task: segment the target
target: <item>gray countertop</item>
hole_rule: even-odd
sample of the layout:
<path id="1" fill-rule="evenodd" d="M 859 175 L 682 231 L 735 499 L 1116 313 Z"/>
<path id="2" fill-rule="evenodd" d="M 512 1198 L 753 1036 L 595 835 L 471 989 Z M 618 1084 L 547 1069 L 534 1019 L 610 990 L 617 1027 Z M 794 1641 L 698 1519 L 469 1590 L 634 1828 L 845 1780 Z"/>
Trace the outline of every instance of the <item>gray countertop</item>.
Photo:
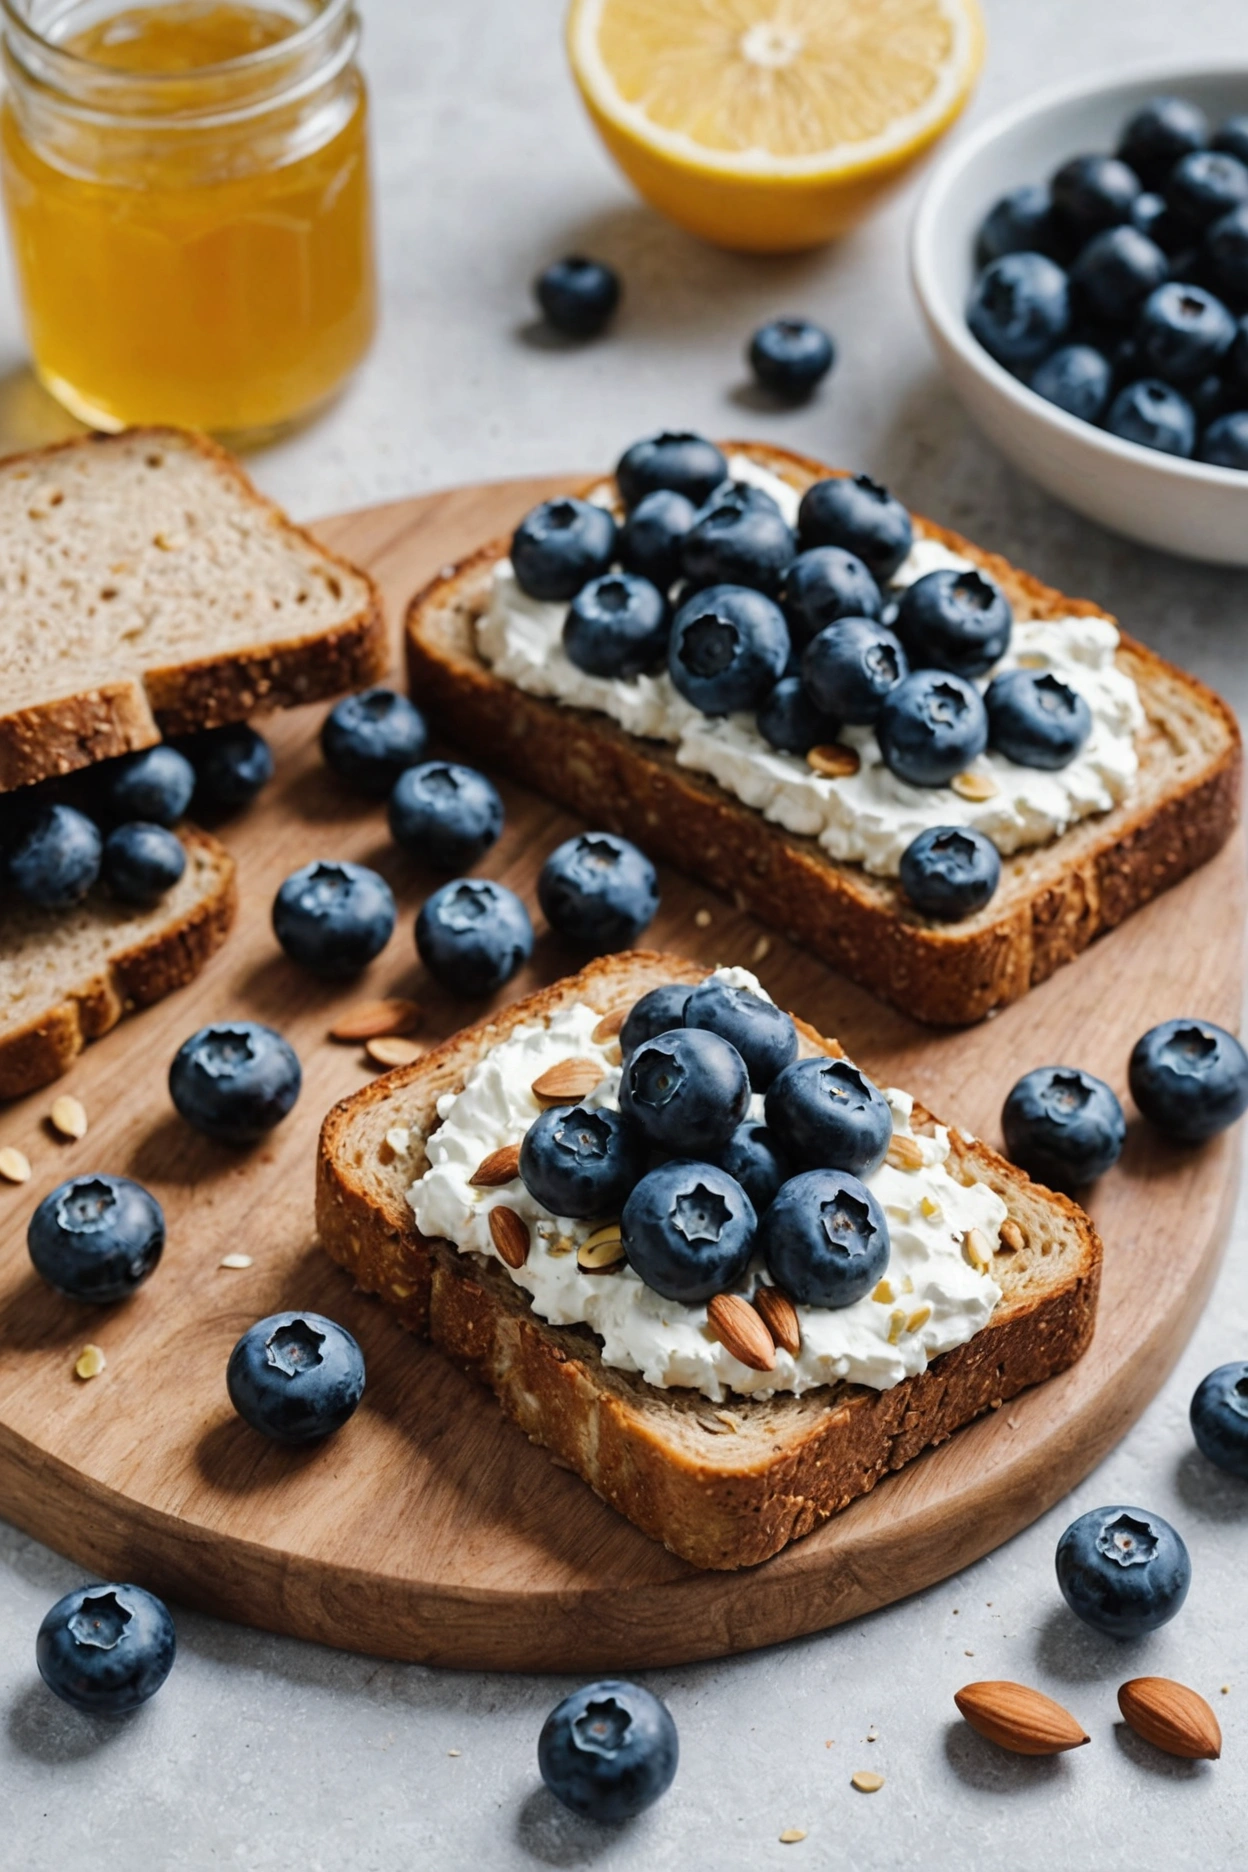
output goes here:
<path id="1" fill-rule="evenodd" d="M 1099 1471 L 1022 1536 L 946 1584 L 847 1628 L 736 1661 L 649 1674 L 679 1722 L 683 1763 L 673 1792 L 634 1827 L 613 1835 L 571 1819 L 542 1790 L 534 1767 L 537 1730 L 567 1680 L 467 1675 L 389 1664 L 263 1635 L 178 1611 L 179 1663 L 163 1692 L 133 1722 L 115 1726 L 80 1718 L 45 1693 L 34 1670 L 33 1634 L 49 1603 L 81 1578 L 77 1568 L 0 1525 L 0 1776 L 7 1864 L 23 1867 L 236 1867 L 329 1872 L 415 1867 L 591 1867 L 700 1872 L 750 1865 L 959 1868 L 1228 1867 L 1245 1863 L 1248 1641 L 1243 1560 L 1248 1494 L 1195 1457 L 1185 1416 L 1193 1385 L 1208 1368 L 1248 1351 L 1248 1212 L 1241 1208 L 1223 1274 L 1191 1346 L 1155 1402 Z M 365 0 L 385 290 L 381 339 L 353 385 L 319 424 L 253 460 L 258 480 L 303 518 L 469 479 L 609 463 L 631 437 L 664 423 L 771 437 L 885 478 L 905 499 L 1066 589 L 1105 601 L 1140 637 L 1197 671 L 1243 708 L 1248 701 L 1248 578 L 1155 556 L 1082 523 L 1005 466 L 971 428 L 937 373 L 909 297 L 903 251 L 913 189 L 835 250 L 796 259 L 753 261 L 702 249 L 638 205 L 598 148 L 564 69 L 558 0 Z M 990 64 L 968 122 L 1040 84 L 1144 59 L 1248 55 L 1243 0 L 989 0 Z M 1142 1502 L 1176 1521 L 1194 1553 L 1194 1587 L 1181 1617 L 1149 1641 L 1124 1648 L 1084 1630 L 1063 1609 L 1053 1579 L 1054 1541 L 1074 1513 L 1109 1499 Z M 950 1692 L 967 1679 L 996 1675 L 1032 1682 L 1075 1708 L 1095 1740 L 1078 1754 L 1035 1763 L 995 1752 L 956 1720 Z M 532 329 L 527 282 L 544 260 L 576 246 L 613 260 L 625 276 L 627 303 L 610 338 L 579 350 L 547 349 Z M 742 343 L 766 314 L 810 311 L 838 335 L 839 369 L 813 406 L 778 416 L 759 407 L 743 382 Z M 1115 1721 L 1117 1683 L 1141 1672 L 1175 1675 L 1211 1697 L 1226 1733 L 1223 1763 L 1188 1765 L 1157 1756 Z M 17 446 L 65 432 L 64 421 L 29 377 L 8 271 L 0 287 L 0 445 Z M 849 1786 L 858 1767 L 883 1771 L 885 1788 L 868 1798 Z M 805 1828 L 803 1844 L 780 1845 L 784 1827 Z"/>

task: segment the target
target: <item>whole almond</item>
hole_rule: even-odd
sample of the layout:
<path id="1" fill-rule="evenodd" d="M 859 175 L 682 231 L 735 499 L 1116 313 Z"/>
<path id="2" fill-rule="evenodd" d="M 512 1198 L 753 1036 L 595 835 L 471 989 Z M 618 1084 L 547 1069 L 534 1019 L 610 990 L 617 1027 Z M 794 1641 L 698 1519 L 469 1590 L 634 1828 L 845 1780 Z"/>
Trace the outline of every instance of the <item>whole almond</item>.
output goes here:
<path id="1" fill-rule="evenodd" d="M 800 1326 L 795 1306 L 787 1295 L 775 1287 L 760 1285 L 753 1295 L 753 1305 L 766 1325 L 776 1345 L 795 1358 L 800 1351 L 801 1341 Z"/>
<path id="2" fill-rule="evenodd" d="M 393 998 L 358 1005 L 339 1018 L 330 1029 L 330 1037 L 338 1042 L 359 1043 L 374 1038 L 409 1034 L 419 1025 L 421 1010 L 417 1003 L 405 999 Z"/>
<path id="3" fill-rule="evenodd" d="M 1220 1759 L 1222 1740 L 1220 1728 L 1212 1708 L 1198 1693 L 1175 1681 L 1159 1677 L 1143 1677 L 1126 1682 L 1118 1691 L 1118 1703 L 1124 1719 L 1135 1732 L 1164 1752 L 1186 1759 Z"/>
<path id="4" fill-rule="evenodd" d="M 526 1264 L 530 1246 L 529 1227 L 517 1212 L 500 1204 L 491 1209 L 489 1215 L 489 1226 L 491 1237 L 500 1257 L 509 1268 L 518 1269 Z"/>
<path id="5" fill-rule="evenodd" d="M 469 1181 L 472 1186 L 483 1188 L 500 1187 L 515 1179 L 519 1173 L 520 1146 L 516 1144 L 507 1144 L 492 1152 L 480 1163 Z"/>
<path id="6" fill-rule="evenodd" d="M 708 1323 L 712 1332 L 729 1353 L 741 1363 L 755 1370 L 768 1371 L 775 1367 L 775 1344 L 764 1320 L 748 1301 L 736 1294 L 717 1294 L 708 1303 Z"/>
<path id="7" fill-rule="evenodd" d="M 954 1695 L 955 1704 L 969 1725 L 987 1739 L 1012 1752 L 1030 1756 L 1046 1756 L 1078 1747 L 1091 1740 L 1074 1718 L 1058 1703 L 1034 1689 L 1006 1680 L 989 1680 L 968 1685 Z"/>
<path id="8" fill-rule="evenodd" d="M 575 1058 L 559 1062 L 547 1069 L 532 1082 L 531 1089 L 537 1100 L 550 1104 L 575 1103 L 593 1092 L 603 1080 L 602 1067 L 595 1061 L 583 1058 Z"/>

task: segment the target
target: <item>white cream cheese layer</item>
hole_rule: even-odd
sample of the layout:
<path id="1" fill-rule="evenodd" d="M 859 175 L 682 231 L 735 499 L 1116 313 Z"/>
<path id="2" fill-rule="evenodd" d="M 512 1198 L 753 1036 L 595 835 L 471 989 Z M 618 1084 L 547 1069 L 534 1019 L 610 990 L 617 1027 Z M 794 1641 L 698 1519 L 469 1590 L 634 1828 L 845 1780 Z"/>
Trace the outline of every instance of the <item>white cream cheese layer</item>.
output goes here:
<path id="1" fill-rule="evenodd" d="M 845 1378 L 882 1390 L 923 1369 L 933 1357 L 969 1340 L 989 1319 L 1001 1295 L 993 1279 L 967 1262 L 962 1245 L 966 1230 L 977 1227 L 993 1245 L 1008 1211 L 1002 1199 L 984 1183 L 962 1185 L 950 1174 L 948 1133 L 916 1138 L 924 1160 L 915 1172 L 884 1165 L 867 1181 L 888 1217 L 891 1262 L 875 1293 L 844 1309 L 798 1307 L 802 1345 L 796 1358 L 778 1348 L 774 1370 L 760 1373 L 738 1362 L 709 1332 L 706 1308 L 664 1300 L 625 1265 L 611 1273 L 585 1273 L 577 1265 L 576 1248 L 595 1224 L 553 1216 L 534 1201 L 519 1179 L 500 1189 L 475 1189 L 469 1180 L 488 1153 L 520 1139 L 542 1109 L 530 1090 L 533 1079 L 562 1058 L 593 1058 L 603 1066 L 603 1082 L 584 1104 L 617 1108 L 620 1071 L 592 1036 L 601 1016 L 581 1003 L 561 1010 L 546 1024 L 523 1024 L 475 1066 L 461 1092 L 444 1095 L 438 1104 L 439 1123 L 426 1143 L 428 1166 L 407 1194 L 421 1233 L 444 1238 L 461 1251 L 499 1259 L 489 1232 L 489 1212 L 501 1202 L 531 1225 L 531 1247 L 526 1265 L 507 1273 L 530 1294 L 535 1313 L 554 1325 L 585 1324 L 600 1337 L 605 1364 L 640 1374 L 655 1387 L 691 1387 L 718 1401 L 730 1393 L 766 1398 L 778 1392 L 799 1393 Z M 887 1090 L 896 1135 L 912 1136 L 908 1094 Z M 720 971 L 732 984 L 762 992 L 748 971 Z M 738 1289 L 749 1296 L 766 1273 L 758 1260 Z"/>
<path id="2" fill-rule="evenodd" d="M 992 783 L 990 798 L 970 801 L 949 787 L 917 789 L 889 773 L 871 728 L 847 728 L 840 738 L 860 754 L 860 771 L 846 778 L 820 778 L 801 757 L 774 750 L 758 732 L 751 713 L 707 717 L 681 697 L 666 672 L 628 679 L 591 677 L 568 660 L 561 643 L 566 606 L 534 600 L 520 589 L 508 559 L 494 566 L 489 607 L 477 622 L 477 650 L 498 675 L 527 692 L 607 714 L 632 734 L 673 744 L 679 764 L 711 776 L 728 792 L 793 833 L 814 837 L 837 860 L 857 862 L 878 875 L 896 875 L 903 851 L 919 832 L 933 825 L 975 826 L 1005 854 L 1047 842 L 1087 816 L 1107 811 L 1128 793 L 1138 769 L 1135 739 L 1144 719 L 1135 684 L 1114 662 L 1119 632 L 1106 618 L 1079 617 L 1015 622 L 1009 654 L 978 685 L 985 689 L 993 674 L 1021 666 L 1052 672 L 1084 697 L 1092 714 L 1092 734 L 1074 761 L 1055 772 L 1019 766 L 990 750 L 967 770 Z M 919 537 L 892 582 L 897 591 L 933 570 L 971 565 L 936 541 Z M 732 477 L 764 488 L 795 522 L 799 495 L 783 481 L 741 455 L 729 463 Z"/>

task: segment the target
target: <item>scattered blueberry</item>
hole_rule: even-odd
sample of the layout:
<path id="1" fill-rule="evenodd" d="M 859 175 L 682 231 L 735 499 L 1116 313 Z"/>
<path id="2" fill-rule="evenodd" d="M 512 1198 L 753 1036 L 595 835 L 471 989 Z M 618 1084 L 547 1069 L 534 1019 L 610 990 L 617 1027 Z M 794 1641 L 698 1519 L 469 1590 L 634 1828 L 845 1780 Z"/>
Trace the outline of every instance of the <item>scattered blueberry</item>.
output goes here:
<path id="1" fill-rule="evenodd" d="M 799 676 L 786 676 L 779 681 L 766 697 L 757 711 L 756 724 L 760 734 L 774 749 L 804 755 L 814 746 L 830 744 L 838 737 L 840 724 L 819 709 Z"/>
<path id="2" fill-rule="evenodd" d="M 346 978 L 359 972 L 381 952 L 393 933 L 397 916 L 394 895 L 385 880 L 370 868 L 350 862 L 313 861 L 291 874 L 277 891 L 272 910 L 273 930 L 287 956 L 316 974 L 331 978 Z"/>
<path id="3" fill-rule="evenodd" d="M 1025 184 L 1009 191 L 995 202 L 981 224 L 976 241 L 976 263 L 980 268 L 1010 253 L 1029 251 L 1048 253 L 1053 246 L 1052 207 L 1049 189 L 1045 185 Z"/>
<path id="4" fill-rule="evenodd" d="M 170 827 L 184 815 L 190 803 L 196 784 L 195 770 L 185 756 L 169 745 L 162 744 L 102 765 L 99 773 L 104 785 L 107 812 L 117 821 L 139 820 Z"/>
<path id="5" fill-rule="evenodd" d="M 753 333 L 747 353 L 750 366 L 759 384 L 778 396 L 793 401 L 803 400 L 830 371 L 835 359 L 835 346 L 830 336 L 823 328 L 805 319 L 785 317 L 770 321 Z"/>
<path id="6" fill-rule="evenodd" d="M 186 852 L 176 834 L 163 825 L 135 821 L 116 826 L 103 843 L 102 872 L 105 881 L 116 897 L 129 904 L 144 907 L 151 907 L 179 881 L 186 868 Z"/>
<path id="7" fill-rule="evenodd" d="M 1007 1097 L 1001 1116 L 1007 1155 L 1032 1177 L 1060 1188 L 1081 1187 L 1096 1180 L 1116 1163 L 1125 1140 L 1125 1121 L 1121 1105 L 1110 1087 L 1090 1074 L 1072 1067 L 1054 1066 L 1035 1069 L 1018 1080 Z"/>
<path id="8" fill-rule="evenodd" d="M 875 726 L 884 761 L 894 775 L 914 786 L 942 787 L 986 749 L 988 734 L 987 714 L 978 689 L 958 675 L 934 670 L 921 670 L 906 677 L 888 693 Z"/>
<path id="9" fill-rule="evenodd" d="M 1203 231 L 1228 212 L 1248 200 L 1248 166 L 1233 155 L 1217 151 L 1196 151 L 1180 159 L 1170 171 L 1163 192 L 1169 208 L 1195 231 Z"/>
<path id="10" fill-rule="evenodd" d="M 614 315 L 621 296 L 620 279 L 612 268 L 603 263 L 573 254 L 551 264 L 534 281 L 534 293 L 541 311 L 554 329 L 567 336 L 584 339 L 598 335 Z"/>
<path id="11" fill-rule="evenodd" d="M 820 546 L 803 551 L 788 565 L 779 596 L 795 647 L 800 649 L 831 624 L 849 617 L 879 619 L 884 601 L 877 583 L 865 564 L 855 554 L 837 546 Z"/>
<path id="12" fill-rule="evenodd" d="M 1248 204 L 1242 204 L 1214 222 L 1205 234 L 1202 251 L 1203 259 L 1211 286 L 1237 303 L 1242 303 L 1248 296 Z"/>
<path id="13" fill-rule="evenodd" d="M 1122 160 L 1102 155 L 1083 155 L 1069 159 L 1053 175 L 1050 186 L 1055 214 L 1064 228 L 1080 241 L 1085 241 L 1101 230 L 1128 221 L 1134 200 L 1140 192 L 1140 178 Z"/>
<path id="14" fill-rule="evenodd" d="M 379 686 L 342 698 L 324 718 L 320 738 L 323 755 L 331 770 L 358 790 L 373 797 L 386 797 L 401 774 L 422 759 L 429 735 L 423 716 L 406 696 Z"/>
<path id="15" fill-rule="evenodd" d="M 675 687 L 689 702 L 707 714 L 719 715 L 758 707 L 784 672 L 790 655 L 790 639 L 784 616 L 775 603 L 761 592 L 734 585 L 716 585 L 694 595 L 681 606 L 674 620 L 668 649 L 668 669 Z"/>
<path id="16" fill-rule="evenodd" d="M 125 1177 L 85 1173 L 62 1183 L 41 1201 L 30 1219 L 27 1237 L 29 1253 L 37 1273 L 57 1291 L 73 1299 L 104 1305 L 127 1297 L 153 1272 L 161 1257 L 165 1241 L 165 1220 L 159 1203 L 142 1185 Z"/>
<path id="17" fill-rule="evenodd" d="M 1040 364 L 1031 377 L 1030 386 L 1036 393 L 1073 416 L 1087 422 L 1098 422 L 1107 406 L 1113 383 L 1113 368 L 1105 355 L 1090 345 L 1075 344 L 1061 347 Z"/>
<path id="18" fill-rule="evenodd" d="M 183 748 L 195 771 L 196 785 L 194 800 L 197 807 L 204 804 L 221 811 L 233 811 L 247 807 L 274 776 L 274 762 L 270 748 L 262 736 L 248 724 L 239 722 L 204 732 L 183 743 Z"/>
<path id="19" fill-rule="evenodd" d="M 1130 225 L 1157 245 L 1168 256 L 1178 253 L 1190 244 L 1191 230 L 1177 218 L 1159 193 L 1145 192 L 1136 197 L 1132 209 Z"/>
<path id="20" fill-rule="evenodd" d="M 1248 165 L 1248 114 L 1237 114 L 1223 122 L 1210 140 L 1213 149 L 1227 152 Z"/>
<path id="21" fill-rule="evenodd" d="M 588 1685 L 561 1701 L 545 1720 L 538 1743 L 539 1770 L 548 1789 L 564 1805 L 582 1818 L 615 1825 L 635 1817 L 661 1797 L 674 1780 L 678 1759 L 677 1729 L 665 1705 L 644 1687 L 610 1678 Z"/>
<path id="22" fill-rule="evenodd" d="M 708 1162 L 676 1158 L 649 1172 L 635 1185 L 622 1209 L 621 1237 L 627 1260 L 644 1284 L 668 1300 L 694 1306 L 733 1286 L 746 1272 L 755 1244 L 758 1218 L 744 1189 L 725 1171 Z"/>
<path id="23" fill-rule="evenodd" d="M 715 1160 L 745 1191 L 758 1217 L 762 1217 L 782 1185 L 792 1173 L 776 1135 L 762 1123 L 748 1119 L 737 1126 Z"/>
<path id="24" fill-rule="evenodd" d="M 767 1091 L 765 1102 L 766 1121 L 795 1162 L 803 1168 L 835 1170 L 866 1178 L 883 1162 L 893 1133 L 890 1107 L 874 1084 L 849 1061 L 826 1057 L 798 1060 L 782 1071 Z"/>
<path id="25" fill-rule="evenodd" d="M 871 1291 L 887 1269 L 891 1245 L 885 1214 L 871 1191 L 854 1176 L 834 1169 L 814 1169 L 786 1181 L 763 1218 L 760 1231 L 761 1245 L 769 1270 L 777 1285 L 797 1304 L 835 1308 L 848 1307 Z"/>
<path id="26" fill-rule="evenodd" d="M 748 1070 L 737 1048 L 717 1034 L 699 1029 L 682 1028 L 662 1033 L 638 1045 L 628 1056 L 620 1084 L 620 1107 L 653 1144 L 676 1154 L 693 1157 L 719 1152 L 747 1113 L 750 1093 Z"/>
<path id="27" fill-rule="evenodd" d="M 1173 282 L 1162 285 L 1149 295 L 1142 309 L 1135 335 L 1145 369 L 1162 380 L 1181 385 L 1195 381 L 1217 366 L 1234 341 L 1237 329 L 1233 317 L 1222 302 L 1201 287 Z"/>
<path id="28" fill-rule="evenodd" d="M 1146 378 L 1127 386 L 1113 399 L 1105 420 L 1107 429 L 1125 440 L 1184 457 L 1191 457 L 1195 440 L 1195 418 L 1191 405 L 1179 391 L 1161 380 Z"/>
<path id="29" fill-rule="evenodd" d="M 1009 369 L 1019 370 L 1038 363 L 1066 334 L 1070 325 L 1070 296 L 1067 275 L 1043 254 L 1013 253 L 989 264 L 974 282 L 966 318 L 974 335 L 990 354 Z"/>
<path id="30" fill-rule="evenodd" d="M 663 431 L 632 444 L 617 463 L 616 478 L 622 499 L 629 510 L 637 506 L 645 496 L 663 488 L 681 493 L 699 508 L 729 476 L 726 456 L 712 443 L 696 433 Z"/>
<path id="31" fill-rule="evenodd" d="M 1190 1586 L 1191 1566 L 1187 1548 L 1175 1529 L 1161 1517 L 1139 1508 L 1114 1506 L 1092 1510 L 1071 1523 L 1059 1541 L 1056 1553 L 1057 1580 L 1064 1599 L 1076 1616 L 1096 1630 L 1120 1638 L 1138 1638 L 1168 1622 L 1180 1610 Z"/>
<path id="32" fill-rule="evenodd" d="M 1136 174 L 1148 189 L 1159 187 L 1178 160 L 1206 146 L 1209 136 L 1207 119 L 1199 108 L 1182 97 L 1165 95 L 1151 99 L 1129 119 L 1121 134 L 1117 154 Z"/>
<path id="33" fill-rule="evenodd" d="M 746 483 L 732 483 L 709 498 L 681 542 L 681 565 L 684 575 L 696 586 L 741 585 L 775 596 L 779 591 L 785 571 L 797 552 L 794 534 L 768 493 Z"/>
<path id="34" fill-rule="evenodd" d="M 1207 1375 L 1198 1386 L 1191 1400 L 1190 1421 L 1195 1441 L 1202 1454 L 1219 1469 L 1243 1479 L 1248 1479 L 1248 1364 L 1236 1362 L 1223 1365 Z"/>
<path id="35" fill-rule="evenodd" d="M 232 1405 L 246 1424 L 271 1440 L 289 1445 L 303 1445 L 321 1440 L 341 1428 L 355 1411 L 365 1388 L 365 1364 L 359 1344 L 346 1329 L 318 1313 L 289 1311 L 273 1314 L 250 1327 L 235 1344 L 227 1366 L 226 1383 Z"/>
<path id="36" fill-rule="evenodd" d="M 1130 1057 L 1128 1075 L 1131 1094 L 1143 1115 L 1166 1135 L 1183 1143 L 1204 1142 L 1236 1122 L 1248 1108 L 1248 1054 L 1238 1039 L 1214 1023 L 1189 1017 L 1168 1020 L 1150 1029 L 1136 1042 Z"/>
<path id="37" fill-rule="evenodd" d="M 558 1105 L 544 1111 L 525 1133 L 520 1152 L 520 1175 L 529 1194 L 555 1216 L 582 1219 L 619 1213 L 628 1196 L 645 1171 L 648 1152 L 641 1135 L 617 1110 Z"/>
<path id="38" fill-rule="evenodd" d="M 631 511 L 619 533 L 618 544 L 621 561 L 626 570 L 648 580 L 666 594 L 680 574 L 682 544 L 698 513 L 698 508 L 683 493 L 661 488 L 645 496 Z"/>
<path id="39" fill-rule="evenodd" d="M 1248 411 L 1234 411 L 1220 416 L 1210 423 L 1196 452 L 1196 458 L 1211 465 L 1240 470 L 1248 469 Z"/>
<path id="40" fill-rule="evenodd" d="M 669 630 L 668 604 L 663 592 L 648 580 L 632 573 L 610 572 L 589 581 L 575 596 L 566 614 L 562 634 L 563 647 L 572 664 L 590 675 L 607 678 L 635 676 L 653 668 L 666 652 Z"/>
<path id="41" fill-rule="evenodd" d="M 161 1688 L 173 1666 L 176 1649 L 175 1627 L 164 1602 L 137 1585 L 102 1583 L 78 1588 L 62 1597 L 42 1619 L 36 1642 L 36 1663 L 44 1683 L 62 1700 L 86 1714 L 117 1717 L 137 1709 Z"/>
<path id="42" fill-rule="evenodd" d="M 1169 262 L 1158 244 L 1130 224 L 1110 228 L 1095 236 L 1081 251 L 1070 270 L 1070 281 L 1080 302 L 1087 307 L 1093 317 L 1115 324 L 1128 324 L 1150 293 L 1169 278 Z"/>
<path id="43" fill-rule="evenodd" d="M 943 669 L 968 678 L 983 674 L 999 661 L 1009 647 L 1013 621 L 1011 605 L 995 582 L 979 571 L 947 568 L 933 571 L 913 582 L 902 594 L 893 628 L 916 669 Z"/>
<path id="44" fill-rule="evenodd" d="M 648 992 L 635 1003 L 624 1022 L 620 1034 L 621 1055 L 626 1059 L 642 1044 L 658 1035 L 683 1026 L 685 1008 L 693 988 L 684 984 L 665 984 Z"/>
<path id="45" fill-rule="evenodd" d="M 574 597 L 584 584 L 608 571 L 615 553 L 618 528 L 612 515 L 604 508 L 570 495 L 543 501 L 522 520 L 512 537 L 511 560 L 517 582 L 528 595 L 546 602 L 565 602 Z"/>
<path id="46" fill-rule="evenodd" d="M 34 809 L 8 851 L 8 871 L 14 887 L 26 901 L 43 908 L 67 908 L 82 900 L 95 882 L 101 869 L 103 845 L 96 823 L 72 806 L 56 804 Z"/>
<path id="47" fill-rule="evenodd" d="M 801 682 L 815 707 L 842 723 L 867 725 L 876 722 L 886 698 L 909 673 L 909 663 L 901 643 L 892 630 L 869 618 L 845 618 L 823 630 L 807 646 L 801 664 Z"/>
<path id="48" fill-rule="evenodd" d="M 989 745 L 1019 766 L 1057 771 L 1071 762 L 1086 743 L 1092 728 L 1091 711 L 1085 699 L 1074 688 L 1053 673 L 1018 668 L 994 678 L 984 696 L 989 726 Z"/>
<path id="49" fill-rule="evenodd" d="M 464 870 L 479 859 L 498 839 L 504 824 L 504 806 L 496 787 L 479 771 L 453 762 L 432 761 L 407 769 L 396 782 L 388 803 L 388 822 L 393 839 L 409 854 L 446 870 Z"/>
<path id="50" fill-rule="evenodd" d="M 909 552 L 913 541 L 913 525 L 908 511 L 888 490 L 865 475 L 832 477 L 813 484 L 804 494 L 799 507 L 798 534 L 803 552 L 819 546 L 837 546 L 856 556 L 881 586 L 892 578 Z"/>
<path id="51" fill-rule="evenodd" d="M 709 1030 L 732 1044 L 745 1062 L 752 1090 L 763 1093 L 781 1071 L 796 1059 L 799 1038 L 792 1018 L 773 1003 L 748 990 L 734 986 L 712 976 L 694 989 L 685 1006 L 684 1023 L 687 1028 Z"/>
<path id="52" fill-rule="evenodd" d="M 259 1140 L 288 1114 L 299 1096 L 302 1076 L 298 1058 L 286 1040 L 273 1029 L 252 1021 L 228 1021 L 204 1026 L 181 1046 L 168 1073 L 170 1094 L 178 1113 L 195 1129 L 214 1140 L 234 1144 L 250 1144 Z"/>
<path id="53" fill-rule="evenodd" d="M 655 866 L 638 847 L 616 834 L 591 831 L 569 838 L 552 852 L 541 869 L 537 886 L 539 903 L 551 927 L 570 940 L 599 952 L 630 947 L 654 918 L 660 904 Z"/>
<path id="54" fill-rule="evenodd" d="M 422 961 L 433 977 L 452 992 L 473 997 L 489 994 L 509 981 L 532 953 L 533 929 L 524 903 L 508 888 L 487 879 L 456 879 L 439 889 L 423 904 L 416 922 L 416 944 Z"/>
<path id="55" fill-rule="evenodd" d="M 931 827 L 920 833 L 906 848 L 900 860 L 899 881 L 906 896 L 921 914 L 942 921 L 956 921 L 971 915 L 990 901 L 998 886 L 1001 869 L 1000 855 L 990 838 L 972 827 Z"/>

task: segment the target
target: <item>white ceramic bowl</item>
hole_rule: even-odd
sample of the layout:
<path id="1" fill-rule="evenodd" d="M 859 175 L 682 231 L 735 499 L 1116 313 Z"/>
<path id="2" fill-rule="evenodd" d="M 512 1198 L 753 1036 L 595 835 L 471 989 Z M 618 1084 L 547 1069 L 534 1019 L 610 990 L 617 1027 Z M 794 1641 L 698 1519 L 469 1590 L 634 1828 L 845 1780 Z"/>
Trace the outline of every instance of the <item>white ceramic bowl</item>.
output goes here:
<path id="1" fill-rule="evenodd" d="M 973 249 L 976 231 L 987 210 L 1000 195 L 1018 184 L 1045 180 L 1064 159 L 1084 152 L 1113 151 L 1122 124 L 1147 99 L 1162 92 L 1182 95 L 1203 107 L 1213 121 L 1248 110 L 1248 66 L 1145 69 L 1110 84 L 1101 81 L 1062 86 L 1003 112 L 956 146 L 935 171 L 919 205 L 911 232 L 911 278 L 935 348 L 955 390 L 983 432 L 1016 466 L 1069 506 L 1131 538 L 1196 559 L 1248 566 L 1248 473 L 1205 465 L 1129 443 L 1067 414 L 1018 382 L 979 345 L 966 324 L 964 310 L 974 274 Z"/>

